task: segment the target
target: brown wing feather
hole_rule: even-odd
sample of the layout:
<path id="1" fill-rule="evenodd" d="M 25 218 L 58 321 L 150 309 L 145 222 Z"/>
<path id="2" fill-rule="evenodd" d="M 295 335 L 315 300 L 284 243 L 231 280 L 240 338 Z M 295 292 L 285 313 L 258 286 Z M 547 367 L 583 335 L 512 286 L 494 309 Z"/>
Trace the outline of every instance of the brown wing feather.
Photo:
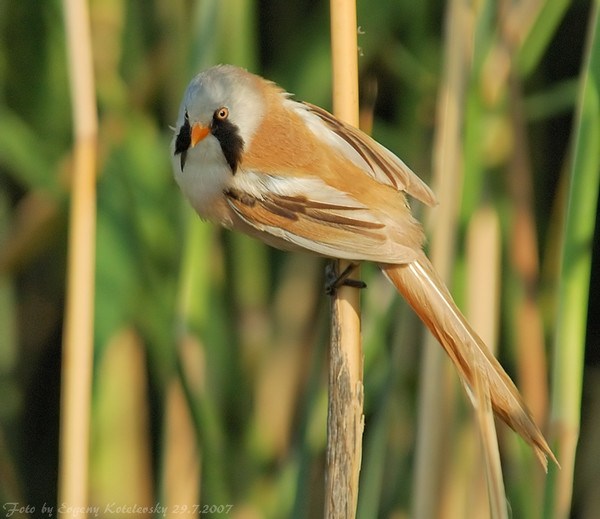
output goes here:
<path id="1" fill-rule="evenodd" d="M 227 202 L 238 218 L 251 227 L 261 232 L 265 232 L 281 240 L 276 244 L 284 248 L 309 250 L 327 256 L 356 260 L 388 261 L 391 256 L 402 262 L 409 261 L 415 256 L 415 249 L 401 245 L 389 239 L 385 224 L 364 218 L 361 213 L 364 209 L 350 206 L 346 207 L 311 200 L 303 196 L 281 196 L 270 194 L 259 197 L 254 197 L 231 190 L 226 192 Z"/>
<path id="2" fill-rule="evenodd" d="M 381 182 L 388 183 L 397 189 L 403 191 L 429 206 L 437 205 L 436 197 L 429 187 L 403 162 L 384 147 L 361 131 L 344 123 L 322 108 L 306 102 L 302 104 L 308 108 L 310 112 L 318 116 L 327 126 L 332 131 L 347 142 L 363 159 L 370 167 L 371 171 L 365 171 Z"/>

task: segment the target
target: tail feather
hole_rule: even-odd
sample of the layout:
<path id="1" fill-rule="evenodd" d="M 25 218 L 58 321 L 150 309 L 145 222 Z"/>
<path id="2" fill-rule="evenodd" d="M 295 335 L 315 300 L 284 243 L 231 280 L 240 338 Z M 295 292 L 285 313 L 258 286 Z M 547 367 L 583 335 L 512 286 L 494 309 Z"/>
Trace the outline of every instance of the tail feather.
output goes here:
<path id="1" fill-rule="evenodd" d="M 532 447 L 543 466 L 547 470 L 547 455 L 558 464 L 556 459 L 522 399 L 516 387 L 497 360 L 469 324 L 454 302 L 451 295 L 424 254 L 410 264 L 396 265 L 383 264 L 379 266 L 442 345 L 457 369 L 462 382 L 474 405 L 478 405 L 473 391 L 476 381 L 476 372 L 481 373 L 488 381 L 493 411 Z"/>

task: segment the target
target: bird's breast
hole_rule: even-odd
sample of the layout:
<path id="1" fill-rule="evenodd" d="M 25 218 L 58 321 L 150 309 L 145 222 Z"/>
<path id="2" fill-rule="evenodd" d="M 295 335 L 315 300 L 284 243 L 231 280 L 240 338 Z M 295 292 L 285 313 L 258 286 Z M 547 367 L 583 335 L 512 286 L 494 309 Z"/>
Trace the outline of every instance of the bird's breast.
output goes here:
<path id="1" fill-rule="evenodd" d="M 216 139 L 207 138 L 205 142 L 189 150 L 183 170 L 174 162 L 179 162 L 179 156 L 173 156 L 175 176 L 176 181 L 191 204 L 198 214 L 203 218 L 211 220 L 215 219 L 213 212 L 215 206 L 222 197 L 232 178 L 231 168 L 227 162 Z"/>

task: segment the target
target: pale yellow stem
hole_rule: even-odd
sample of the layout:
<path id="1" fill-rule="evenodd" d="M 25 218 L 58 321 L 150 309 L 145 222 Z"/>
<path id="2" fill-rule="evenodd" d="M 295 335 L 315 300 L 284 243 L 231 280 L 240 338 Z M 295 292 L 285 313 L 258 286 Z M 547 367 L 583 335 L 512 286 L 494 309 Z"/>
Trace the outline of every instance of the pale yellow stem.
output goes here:
<path id="1" fill-rule="evenodd" d="M 60 433 L 59 484 L 58 501 L 73 513 L 62 514 L 68 517 L 85 518 L 87 504 L 89 432 L 93 345 L 93 335 L 96 205 L 96 159 L 97 117 L 93 75 L 89 15 L 86 2 L 82 0 L 63 0 L 73 112 L 74 140 L 73 168 L 69 225 L 69 240 L 66 305 L 63 344 Z"/>
<path id="2" fill-rule="evenodd" d="M 332 329 L 330 359 L 326 493 L 325 502 L 325 517 L 329 519 L 338 518 L 350 519 L 355 517 L 358 497 L 358 485 L 362 452 L 362 434 L 364 425 L 363 408 L 363 359 L 360 326 L 359 293 L 357 289 L 344 286 L 339 288 L 332 302 Z M 333 99 L 334 115 L 353 126 L 358 126 L 358 57 L 356 7 L 354 0 L 330 0 L 333 80 Z M 348 266 L 348 262 L 338 261 L 337 271 L 341 272 Z M 354 270 L 353 277 L 358 276 L 358 270 Z"/>

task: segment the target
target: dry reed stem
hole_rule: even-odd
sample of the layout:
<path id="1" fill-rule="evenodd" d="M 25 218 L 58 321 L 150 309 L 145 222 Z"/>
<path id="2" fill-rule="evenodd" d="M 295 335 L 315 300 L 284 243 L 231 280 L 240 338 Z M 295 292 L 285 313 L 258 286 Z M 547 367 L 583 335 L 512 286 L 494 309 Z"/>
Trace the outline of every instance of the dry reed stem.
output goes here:
<path id="1" fill-rule="evenodd" d="M 129 506 L 135 504 L 141 507 L 151 507 L 154 501 L 152 459 L 151 411 L 148 399 L 148 378 L 145 345 L 141 336 L 133 326 L 127 326 L 111 336 L 95 368 L 93 428 L 90 435 L 94 446 L 91 458 L 93 465 L 90 476 L 89 507 L 99 507 L 107 518 L 115 515 L 113 511 L 105 509 L 107 503 Z M 141 519 L 142 514 L 129 513 L 131 517 Z M 56 519 L 62 518 L 62 513 L 58 513 Z M 96 517 L 96 512 L 90 515 Z"/>
<path id="2" fill-rule="evenodd" d="M 358 496 L 358 485 L 362 452 L 362 434 L 364 425 L 363 408 L 363 359 L 360 329 L 359 290 L 348 287 L 340 287 L 332 300 L 332 324 L 330 357 L 326 492 L 325 501 L 325 518 L 355 518 Z M 358 126 L 358 57 L 356 7 L 354 0 L 330 0 L 333 80 L 333 106 L 335 115 L 349 124 Z M 337 271 L 341 272 L 348 266 L 347 262 L 337 261 Z"/>
<path id="3" fill-rule="evenodd" d="M 69 241 L 65 322 L 63 342 L 60 437 L 59 481 L 58 498 L 60 503 L 72 507 L 74 517 L 84 518 L 87 503 L 89 431 L 93 344 L 93 316 L 96 207 L 96 153 L 97 119 L 93 75 L 89 15 L 86 2 L 82 0 L 64 0 L 65 21 L 73 112 L 74 136 L 74 152 L 71 203 L 69 225 Z"/>
<path id="4" fill-rule="evenodd" d="M 482 206 L 473 216 L 470 221 L 467 233 L 466 247 L 468 276 L 467 283 L 467 315 L 470 323 L 480 336 L 492 353 L 496 354 L 499 323 L 500 303 L 501 235 L 499 218 L 495 209 L 490 206 Z"/>
<path id="5" fill-rule="evenodd" d="M 471 218 L 467 234 L 468 308 L 468 317 L 473 327 L 494 353 L 497 348 L 498 319 L 500 302 L 500 269 L 501 245 L 500 226 L 497 214 L 492 207 L 482 207 Z M 508 517 L 507 507 L 494 419 L 487 380 L 482 377 L 481 371 L 477 371 L 476 383 L 477 401 L 484 403 L 475 411 L 484 454 L 484 467 L 487 475 L 489 516 L 495 519 Z M 475 516 L 482 517 L 487 515 L 485 510 L 477 510 Z M 483 478 L 483 470 L 478 467 L 474 468 Z"/>
<path id="6" fill-rule="evenodd" d="M 443 280 L 448 281 L 451 275 L 455 248 L 455 236 L 461 192 L 462 180 L 461 168 L 462 164 L 461 147 L 462 111 L 467 79 L 467 45 L 473 28 L 467 24 L 468 13 L 462 0 L 451 0 L 448 5 L 445 26 L 444 59 L 445 67 L 440 87 L 436 121 L 436 131 L 433 153 L 433 186 L 440 203 L 431 213 L 430 229 L 435 229 L 430 242 L 430 259 Z M 415 489 L 412 515 L 417 519 L 435 518 L 439 500 L 431 497 L 440 495 L 441 476 L 446 461 L 444 445 L 444 440 L 450 429 L 445 419 L 447 410 L 451 408 L 451 392 L 447 389 L 450 367 L 446 360 L 442 349 L 432 335 L 428 334 L 424 343 L 424 359 L 420 375 L 421 379 L 415 469 Z"/>
<path id="7" fill-rule="evenodd" d="M 181 383 L 178 379 L 173 379 L 168 385 L 166 397 L 165 440 L 164 479 L 164 500 L 168 510 L 168 517 L 177 517 L 176 511 L 187 505 L 189 510 L 193 510 L 195 504 L 199 503 L 199 493 L 201 477 L 201 460 L 192 418 Z"/>

